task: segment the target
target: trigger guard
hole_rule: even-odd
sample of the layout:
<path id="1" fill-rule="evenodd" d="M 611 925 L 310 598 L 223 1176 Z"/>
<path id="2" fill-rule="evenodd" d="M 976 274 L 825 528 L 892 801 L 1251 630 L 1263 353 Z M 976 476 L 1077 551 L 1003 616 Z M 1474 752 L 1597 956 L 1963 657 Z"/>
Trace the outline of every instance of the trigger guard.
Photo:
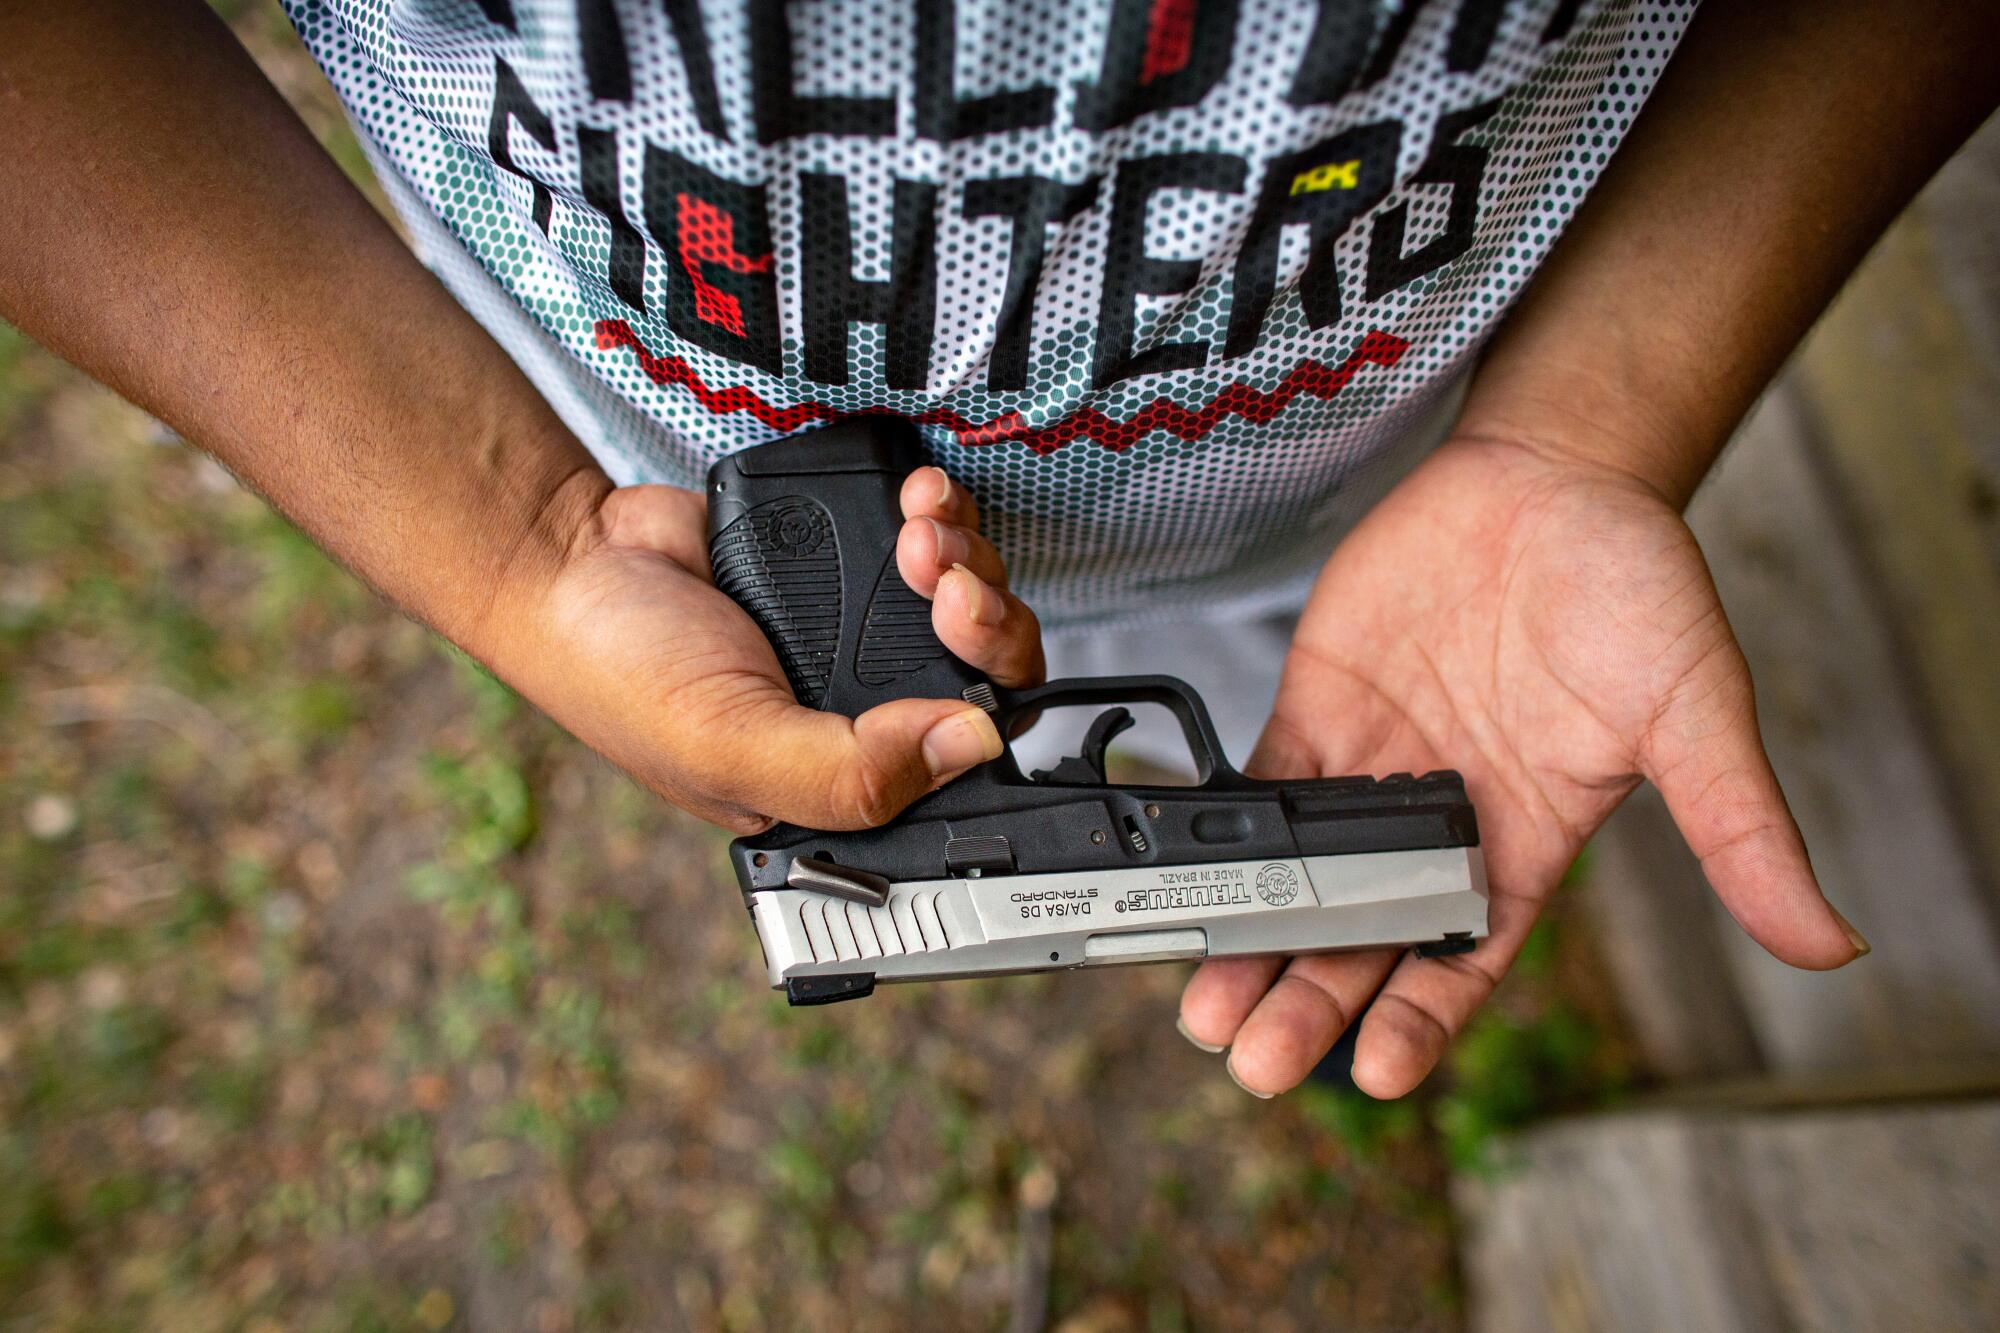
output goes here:
<path id="1" fill-rule="evenodd" d="M 1049 708 L 1097 704 L 1150 703 L 1164 705 L 1178 720 L 1196 766 L 1196 786 L 1230 789 L 1246 781 L 1228 765 L 1210 718 L 1198 694 L 1185 682 L 1168 675 L 1059 679 L 1024 690 L 996 690 L 995 715 L 1004 732 L 1015 719 Z M 1124 728 L 1118 726 L 1106 734 L 1106 740 Z M 1016 780 L 1027 780 L 1015 770 Z M 1097 724 L 1108 725 L 1101 715 Z"/>
<path id="2" fill-rule="evenodd" d="M 1107 786 L 1106 752 L 1110 741 L 1135 725 L 1131 711 L 1121 706 L 1114 706 L 1099 714 L 1086 732 L 1079 754 L 1061 759 L 1052 769 L 1034 771 L 1031 781 L 1056 785 Z"/>

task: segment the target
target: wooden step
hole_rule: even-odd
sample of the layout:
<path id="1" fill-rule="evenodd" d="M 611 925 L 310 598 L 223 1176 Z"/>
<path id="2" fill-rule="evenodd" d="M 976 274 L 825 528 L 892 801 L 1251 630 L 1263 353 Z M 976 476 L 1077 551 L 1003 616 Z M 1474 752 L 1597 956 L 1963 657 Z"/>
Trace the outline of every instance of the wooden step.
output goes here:
<path id="1" fill-rule="evenodd" d="M 1849 1333 L 1994 1329 L 2000 1321 L 2000 1100 L 1975 1100 L 1776 1113 L 1662 1109 L 1553 1123 L 1517 1141 L 1515 1161 L 1490 1177 L 1462 1173 L 1453 1186 L 1464 1229 L 1470 1329 L 1482 1333 L 1697 1329 L 1710 1333 L 1753 1333 L 1784 1328 Z"/>

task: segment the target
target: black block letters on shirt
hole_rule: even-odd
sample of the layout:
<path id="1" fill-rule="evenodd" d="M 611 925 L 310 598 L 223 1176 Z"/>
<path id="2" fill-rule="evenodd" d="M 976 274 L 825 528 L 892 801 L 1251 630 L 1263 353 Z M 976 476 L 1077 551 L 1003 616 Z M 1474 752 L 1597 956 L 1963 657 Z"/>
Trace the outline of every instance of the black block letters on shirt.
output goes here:
<path id="1" fill-rule="evenodd" d="M 838 385 L 848 383 L 848 325 L 854 321 L 886 325 L 886 381 L 892 389 L 922 389 L 927 383 L 936 301 L 936 184 L 898 178 L 894 185 L 889 278 L 877 280 L 855 279 L 847 181 L 842 176 L 806 172 L 800 176 L 803 214 L 815 220 L 815 244 L 804 247 L 802 274 L 806 375 L 823 384 Z"/>
<path id="2" fill-rule="evenodd" d="M 705 134 L 729 141 L 700 0 L 666 0 L 627 9 L 609 0 L 574 0 L 583 76 L 598 109 L 571 126 L 554 123 L 509 61 L 496 55 L 486 148 L 497 167 L 530 182 L 532 222 L 552 241 L 555 195 L 609 226 L 605 281 L 625 307 L 645 315 L 649 242 L 665 251 L 665 317 L 676 335 L 719 356 L 781 376 L 786 360 L 767 184 L 726 178 L 659 144 L 624 142 L 610 123 L 649 78 L 675 79 Z M 1475 236 L 1489 149 L 1469 139 L 1502 104 L 1496 98 L 1440 116 L 1419 169 L 1398 190 L 1446 188 L 1444 228 L 1411 249 L 1410 200 L 1391 202 L 1397 158 L 1410 126 L 1388 119 L 1362 124 L 1262 164 L 1260 187 L 1230 271 L 1223 358 L 1247 356 L 1263 342 L 1278 286 L 1285 235 L 1303 235 L 1309 248 L 1295 287 L 1308 328 L 1330 328 L 1348 313 L 1336 245 L 1356 222 L 1371 214 L 1360 298 L 1372 303 L 1465 255 Z M 1034 313 L 1050 229 L 1106 209 L 1093 369 L 1095 386 L 1205 365 L 1215 349 L 1196 339 L 1141 345 L 1141 301 L 1190 293 L 1204 266 L 1148 218 L 1165 192 L 1241 193 L 1252 163 L 1224 150 L 1134 156 L 1114 163 L 1108 185 L 1022 174 L 966 179 L 956 192 L 963 226 L 1005 220 L 1007 263 L 985 383 L 998 392 L 1030 387 Z M 936 314 L 940 183 L 898 176 L 893 183 L 883 278 L 856 277 L 855 199 L 843 174 L 800 172 L 799 349 L 804 376 L 830 386 L 850 382 L 852 324 L 882 325 L 885 384 L 901 391 L 927 388 Z M 1075 85 L 1074 128 L 1112 132 L 1145 116 L 1196 107 L 1233 72 L 1239 0 L 1112 0 L 1095 79 Z M 805 136 L 897 138 L 899 101 L 892 87 L 807 95 L 797 91 L 789 0 L 747 0 L 745 40 L 752 62 L 746 122 L 763 145 Z M 909 18 L 913 75 L 906 136 L 941 143 L 1055 125 L 1057 90 L 1042 84 L 962 96 L 956 74 L 956 0 L 916 0 Z M 1426 0 L 1414 0 L 1385 18 L 1374 0 L 1321 0 L 1295 69 L 1277 74 L 1292 106 L 1322 106 L 1380 82 L 1396 66 Z M 1475 72 L 1488 61 L 1507 13 L 1506 0 L 1458 0 L 1441 62 L 1453 75 Z M 665 15 L 681 68 L 657 74 L 631 65 L 626 26 Z M 574 190 L 553 186 L 518 161 L 514 149 L 528 140 L 557 160 L 572 137 L 580 177 Z M 620 166 L 636 154 L 642 167 L 642 231 L 625 201 Z M 1568 33 L 1578 6 L 1565 0 L 1538 36 L 1545 43 Z M 482 13 L 502 30 L 518 31 L 510 0 L 478 0 Z"/>

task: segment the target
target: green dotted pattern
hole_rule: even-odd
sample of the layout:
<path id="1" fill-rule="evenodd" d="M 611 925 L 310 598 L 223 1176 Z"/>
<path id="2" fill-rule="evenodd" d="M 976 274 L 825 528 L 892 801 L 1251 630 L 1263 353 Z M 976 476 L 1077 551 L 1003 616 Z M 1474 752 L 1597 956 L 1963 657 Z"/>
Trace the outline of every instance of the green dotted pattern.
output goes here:
<path id="1" fill-rule="evenodd" d="M 1199 106 L 1154 112 L 1108 134 L 1070 127 L 1075 84 L 1095 78 L 1111 0 L 958 0 L 957 71 L 960 97 L 1040 84 L 1058 89 L 1053 125 L 941 144 L 914 138 L 912 6 L 869 0 L 790 6 L 800 92 L 898 96 L 897 137 L 809 136 L 764 147 L 751 124 L 748 36 L 740 0 L 706 0 L 703 9 L 729 141 L 708 136 L 698 125 L 664 5 L 619 5 L 635 86 L 629 103 L 592 99 L 569 0 L 514 0 L 516 32 L 494 25 L 474 0 L 285 0 L 292 20 L 340 93 L 425 260 L 507 349 L 617 481 L 695 484 L 712 460 L 774 435 L 750 414 L 711 415 L 685 388 L 653 384 L 629 350 L 596 347 L 596 321 L 626 319 L 654 353 L 684 358 L 711 387 L 748 386 L 776 406 L 815 400 L 840 411 L 882 407 L 910 415 L 945 406 L 976 422 L 1010 412 L 1047 424 L 1086 404 L 1121 421 L 1161 395 L 1196 411 L 1235 381 L 1270 390 L 1304 357 L 1337 365 L 1369 329 L 1385 329 L 1412 344 L 1396 367 L 1366 366 L 1330 401 L 1302 395 L 1266 425 L 1232 417 L 1192 443 L 1158 430 L 1120 454 L 1081 439 L 1046 457 L 1013 443 L 962 448 L 947 429 L 929 431 L 937 459 L 978 493 L 1019 585 L 1052 629 L 1248 614 L 1296 606 L 1328 549 L 1436 436 L 1442 399 L 1460 384 L 1482 342 L 1547 253 L 1637 113 L 1692 15 L 1693 0 L 1607 0 L 1587 5 L 1564 40 L 1540 41 L 1558 0 L 1512 4 L 1480 69 L 1450 72 L 1444 52 L 1458 5 L 1425 5 L 1387 78 L 1327 106 L 1293 107 L 1283 99 L 1317 8 L 1294 0 L 1243 0 L 1230 70 Z M 1450 190 L 1407 183 L 1425 159 L 1440 114 L 1500 96 L 1501 110 L 1464 140 L 1490 150 L 1473 247 L 1450 264 L 1374 302 L 1362 300 L 1370 215 L 1352 225 L 1336 249 L 1345 308 L 1338 324 L 1309 329 L 1295 287 L 1306 258 L 1303 240 L 1289 233 L 1280 251 L 1279 289 L 1257 351 L 1223 362 L 1233 263 L 1262 183 L 1262 163 L 1363 123 L 1394 116 L 1405 125 L 1396 182 L 1382 208 L 1408 203 L 1408 249 L 1443 230 Z M 647 315 L 633 311 L 608 287 L 609 225 L 582 200 L 577 126 L 616 130 L 627 215 L 641 215 L 642 143 L 662 145 L 732 180 L 768 183 L 788 373 L 773 377 L 677 339 L 664 319 L 665 257 L 653 246 L 646 273 Z M 832 171 L 848 178 L 857 278 L 886 277 L 891 183 L 897 176 L 938 181 L 939 289 L 929 388 L 889 390 L 880 326 L 851 325 L 849 384 L 823 387 L 802 376 L 798 274 L 819 220 L 800 215 L 799 174 Z M 1174 151 L 1229 151 L 1250 163 L 1243 193 L 1163 192 L 1149 209 L 1148 252 L 1201 260 L 1201 280 L 1188 294 L 1140 300 L 1137 347 L 1200 339 L 1213 347 L 1206 367 L 1131 379 L 1099 392 L 1090 383 L 1109 195 L 1121 160 Z M 1007 264 L 1006 221 L 962 216 L 962 181 L 1029 172 L 1070 180 L 1105 177 L 1098 204 L 1049 234 L 1026 391 L 990 392 L 984 381 Z M 486 148 L 496 57 L 506 60 L 557 129 L 554 153 L 516 124 L 508 141 L 514 161 L 553 188 L 550 234 L 532 222 L 530 184 L 495 165 Z"/>

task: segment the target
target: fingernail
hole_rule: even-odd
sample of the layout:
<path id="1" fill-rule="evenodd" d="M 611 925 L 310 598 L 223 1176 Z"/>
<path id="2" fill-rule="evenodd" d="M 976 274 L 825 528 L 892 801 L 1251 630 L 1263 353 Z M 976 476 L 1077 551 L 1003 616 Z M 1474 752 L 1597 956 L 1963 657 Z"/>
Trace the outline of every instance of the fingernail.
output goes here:
<path id="1" fill-rule="evenodd" d="M 970 555 L 970 546 L 968 538 L 961 530 L 932 519 L 928 519 L 936 544 L 936 558 L 939 563 L 959 568 Z"/>
<path id="2" fill-rule="evenodd" d="M 938 507 L 943 508 L 949 505 L 953 498 L 953 484 L 948 474 L 941 467 L 933 466 L 929 469 L 936 474 L 939 484 L 935 502 Z"/>
<path id="3" fill-rule="evenodd" d="M 1249 1086 L 1239 1077 L 1233 1066 L 1233 1060 L 1225 1062 L 1225 1067 L 1230 1077 L 1242 1090 L 1259 1099 L 1268 1100 L 1274 1097 L 1273 1093 L 1260 1091 Z"/>
<path id="4" fill-rule="evenodd" d="M 1220 1053 L 1226 1050 L 1224 1046 L 1208 1043 L 1196 1037 L 1189 1029 L 1182 1018 L 1177 1016 L 1175 1023 L 1176 1030 L 1191 1044 L 1206 1053 Z"/>
<path id="5" fill-rule="evenodd" d="M 997 757 L 1002 749 L 1002 743 L 992 719 L 982 710 L 975 707 L 953 715 L 935 724 L 923 737 L 921 748 L 924 759 L 932 775 L 940 777 L 958 772 Z"/>
<path id="6" fill-rule="evenodd" d="M 1005 615 L 1006 606 L 1003 597 L 963 564 L 954 564 L 951 571 L 964 575 L 968 617 L 976 626 L 991 627 L 998 625 Z"/>
<path id="7" fill-rule="evenodd" d="M 1843 929 L 1849 940 L 1857 952 L 1856 957 L 1864 956 L 1872 952 L 1872 947 L 1860 931 L 1837 910 L 1828 906 Z"/>

